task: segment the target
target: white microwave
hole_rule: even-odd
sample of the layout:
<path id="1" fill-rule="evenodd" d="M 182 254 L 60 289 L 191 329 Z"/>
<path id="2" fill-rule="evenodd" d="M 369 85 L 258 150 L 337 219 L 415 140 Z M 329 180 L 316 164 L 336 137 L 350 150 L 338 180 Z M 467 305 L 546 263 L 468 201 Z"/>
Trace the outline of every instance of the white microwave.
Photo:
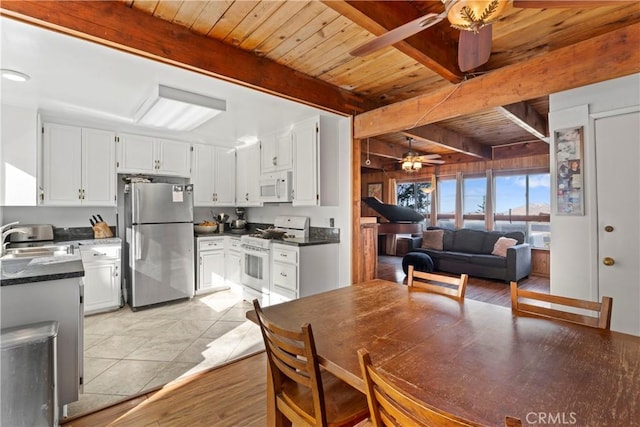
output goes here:
<path id="1" fill-rule="evenodd" d="M 292 201 L 292 171 L 283 171 L 266 174 L 261 175 L 259 183 L 260 189 L 260 200 L 264 202 L 288 202 Z"/>

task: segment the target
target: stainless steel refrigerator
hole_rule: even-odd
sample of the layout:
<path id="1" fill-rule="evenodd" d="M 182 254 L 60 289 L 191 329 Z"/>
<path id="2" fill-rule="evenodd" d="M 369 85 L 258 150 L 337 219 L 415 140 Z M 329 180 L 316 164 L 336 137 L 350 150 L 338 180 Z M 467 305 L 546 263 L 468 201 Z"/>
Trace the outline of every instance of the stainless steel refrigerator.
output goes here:
<path id="1" fill-rule="evenodd" d="M 182 185 L 163 183 L 133 183 L 126 186 L 124 191 L 125 207 L 125 249 L 124 254 L 126 270 L 125 277 L 128 303 L 133 310 L 143 307 L 174 300 L 192 297 L 194 293 L 194 255 L 193 212 L 193 185 Z"/>

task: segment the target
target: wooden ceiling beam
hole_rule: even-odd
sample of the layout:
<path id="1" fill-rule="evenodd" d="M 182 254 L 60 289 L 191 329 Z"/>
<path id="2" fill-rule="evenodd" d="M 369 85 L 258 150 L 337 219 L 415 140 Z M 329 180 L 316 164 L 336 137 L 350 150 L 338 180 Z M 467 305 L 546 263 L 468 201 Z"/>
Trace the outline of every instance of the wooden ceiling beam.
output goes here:
<path id="1" fill-rule="evenodd" d="M 550 150 L 549 144 L 541 140 L 537 140 L 514 144 L 510 144 L 502 146 L 493 146 L 493 159 L 495 160 L 516 158 L 519 157 L 526 157 L 543 154 L 549 154 Z"/>
<path id="2" fill-rule="evenodd" d="M 486 109 L 509 104 L 640 72 L 640 23 L 627 26 L 593 38 L 534 57 L 526 61 L 501 68 L 451 87 L 359 114 L 354 118 L 354 137 L 360 139 L 405 130 L 456 117 L 475 113 Z"/>
<path id="3" fill-rule="evenodd" d="M 445 23 L 436 25 L 425 30 L 394 45 L 399 50 L 452 83 L 459 83 L 465 75 L 460 71 L 457 61 L 457 39 L 453 40 L 449 34 L 439 30 L 439 25 L 448 25 Z M 378 36 L 424 15 L 407 1 L 361 1 L 325 0 L 323 3 L 361 27 Z M 439 5 L 438 13 L 443 11 L 443 6 Z"/>
<path id="4" fill-rule="evenodd" d="M 548 136 L 548 120 L 537 112 L 528 102 L 523 101 L 517 103 L 496 107 L 496 110 L 516 124 L 534 136 L 542 140 Z"/>
<path id="5" fill-rule="evenodd" d="M 465 154 L 475 157 L 485 159 L 492 159 L 492 151 L 491 146 L 481 144 L 473 139 L 462 135 L 439 126 L 431 124 L 401 132 L 405 136 L 435 144 Z"/>
<path id="6" fill-rule="evenodd" d="M 3 0 L 0 4 L 0 14 L 9 17 L 140 56 L 207 75 L 320 108 L 344 114 L 352 114 L 372 108 L 363 98 L 348 91 L 303 74 L 268 59 L 193 32 L 188 29 L 160 19 L 128 6 L 124 2 L 108 1 L 25 1 Z"/>
<path id="7" fill-rule="evenodd" d="M 401 145 L 385 142 L 375 139 L 370 139 L 368 145 L 366 140 L 362 140 L 362 149 L 363 153 L 367 153 L 367 151 L 374 156 L 383 157 L 396 160 L 400 160 L 404 153 L 408 151 L 408 148 L 406 148 Z"/>

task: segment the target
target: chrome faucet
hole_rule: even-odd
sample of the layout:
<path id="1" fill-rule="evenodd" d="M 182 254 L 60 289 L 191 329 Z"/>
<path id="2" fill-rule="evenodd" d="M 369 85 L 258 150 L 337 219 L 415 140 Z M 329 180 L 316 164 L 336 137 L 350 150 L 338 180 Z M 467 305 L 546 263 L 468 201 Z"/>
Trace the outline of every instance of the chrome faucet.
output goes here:
<path id="1" fill-rule="evenodd" d="M 9 227 L 20 223 L 16 221 L 2 226 L 0 226 L 1 238 L 0 242 L 2 243 L 0 253 L 0 257 L 4 256 L 6 251 L 6 247 L 9 242 L 5 243 L 6 238 L 11 234 L 15 233 L 28 234 L 28 232 L 23 229 L 17 228 L 13 229 Z"/>

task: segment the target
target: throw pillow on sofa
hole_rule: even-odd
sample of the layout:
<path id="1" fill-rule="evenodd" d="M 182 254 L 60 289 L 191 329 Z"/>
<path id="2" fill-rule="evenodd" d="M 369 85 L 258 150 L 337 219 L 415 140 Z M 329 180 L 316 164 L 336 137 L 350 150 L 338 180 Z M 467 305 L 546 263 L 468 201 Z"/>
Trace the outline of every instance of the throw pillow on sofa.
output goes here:
<path id="1" fill-rule="evenodd" d="M 494 255 L 505 257 L 507 256 L 507 249 L 517 244 L 517 240 L 515 239 L 504 237 L 499 237 L 494 246 L 492 253 Z"/>
<path id="2" fill-rule="evenodd" d="M 439 250 L 443 250 L 443 240 L 444 230 L 428 230 L 423 232 L 422 244 L 421 247 L 425 249 Z"/>

